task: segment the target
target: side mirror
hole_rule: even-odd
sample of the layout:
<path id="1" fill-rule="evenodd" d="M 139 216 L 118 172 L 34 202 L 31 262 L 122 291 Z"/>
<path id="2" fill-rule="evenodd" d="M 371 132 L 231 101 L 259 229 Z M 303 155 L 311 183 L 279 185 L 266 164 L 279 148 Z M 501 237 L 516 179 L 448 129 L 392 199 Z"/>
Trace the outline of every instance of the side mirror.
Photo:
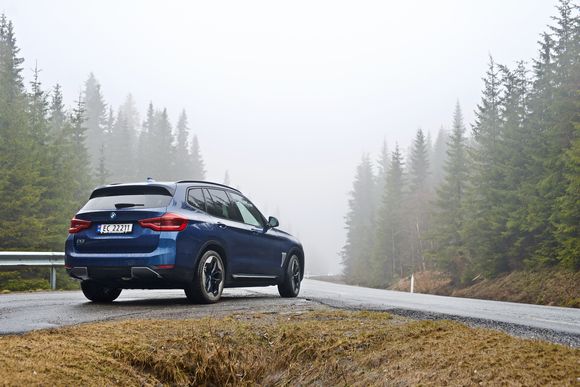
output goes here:
<path id="1" fill-rule="evenodd" d="M 270 216 L 268 220 L 267 227 L 270 228 L 274 228 L 279 226 L 279 222 L 277 218 Z"/>

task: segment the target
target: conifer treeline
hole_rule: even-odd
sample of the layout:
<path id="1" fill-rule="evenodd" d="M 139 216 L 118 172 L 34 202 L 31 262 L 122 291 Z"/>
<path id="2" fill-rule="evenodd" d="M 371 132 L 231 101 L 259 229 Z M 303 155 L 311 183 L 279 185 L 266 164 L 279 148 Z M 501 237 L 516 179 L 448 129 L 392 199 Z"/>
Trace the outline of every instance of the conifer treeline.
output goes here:
<path id="1" fill-rule="evenodd" d="M 167 110 L 154 108 L 153 104 L 149 104 L 143 124 L 131 94 L 116 111 L 104 101 L 99 84 L 93 74 L 89 76 L 83 91 L 74 106 L 68 110 L 64 105 L 61 87 L 57 84 L 49 92 L 42 86 L 39 69 L 35 69 L 29 87 L 25 86 L 22 72 L 24 59 L 19 56 L 13 25 L 3 14 L 0 21 L 0 250 L 61 250 L 70 217 L 83 203 L 93 186 L 112 182 L 143 181 L 149 176 L 159 180 L 204 179 L 205 170 L 196 136 L 190 144 L 190 129 L 185 111 L 181 112 L 174 131 L 170 122 Z"/>
<path id="2" fill-rule="evenodd" d="M 489 276 L 521 269 L 537 269 L 556 266 L 576 270 L 580 269 L 580 20 L 578 5 L 569 0 L 560 0 L 553 25 L 541 37 L 538 56 L 530 68 L 522 61 L 513 68 L 498 64 L 491 57 L 485 77 L 481 101 L 476 110 L 476 120 L 468 136 L 458 102 L 453 117 L 453 126 L 449 134 L 441 130 L 433 147 L 419 129 L 405 162 L 398 147 L 388 156 L 385 145 L 378 162 L 378 173 L 374 174 L 372 161 L 366 154 L 358 167 L 346 217 L 347 240 L 342 252 L 345 277 L 349 282 L 374 286 L 384 286 L 415 271 L 428 269 L 446 271 L 458 282 L 470 280 L 478 275 Z"/>

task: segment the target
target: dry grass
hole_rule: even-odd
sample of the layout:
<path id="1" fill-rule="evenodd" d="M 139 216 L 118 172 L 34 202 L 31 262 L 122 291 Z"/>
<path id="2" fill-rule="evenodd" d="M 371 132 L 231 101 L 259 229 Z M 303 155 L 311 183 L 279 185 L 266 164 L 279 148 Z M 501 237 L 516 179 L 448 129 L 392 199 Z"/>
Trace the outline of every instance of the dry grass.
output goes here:
<path id="1" fill-rule="evenodd" d="M 473 329 L 457 323 L 445 321 L 410 321 L 377 312 L 329 311 L 281 314 L 242 314 L 222 319 L 174 320 L 139 320 L 97 323 L 62 329 L 39 331 L 19 336 L 0 336 L 0 384 L 11 385 L 243 385 L 249 384 L 274 385 L 428 385 L 499 385 L 574 385 L 580 376 L 580 350 L 536 341 L 517 339 L 498 332 L 482 329 Z"/>
<path id="2" fill-rule="evenodd" d="M 574 272 L 554 270 L 546 270 L 541 272 L 519 271 L 503 275 L 496 278 L 479 280 L 470 286 L 458 287 L 453 286 L 450 276 L 442 272 L 428 271 L 415 273 L 415 292 L 423 293 L 473 298 L 527 303 L 534 304 L 562 306 L 580 308 L 580 272 Z M 410 291 L 410 281 L 407 277 L 390 286 L 391 290 Z"/>
<path id="3" fill-rule="evenodd" d="M 509 301 L 548 305 L 554 305 L 579 308 L 580 304 L 580 272 L 555 271 L 532 272 L 526 271 L 515 272 L 490 280 L 484 280 L 468 288 L 455 290 L 452 294 L 454 296 L 489 299 L 504 301 Z"/>

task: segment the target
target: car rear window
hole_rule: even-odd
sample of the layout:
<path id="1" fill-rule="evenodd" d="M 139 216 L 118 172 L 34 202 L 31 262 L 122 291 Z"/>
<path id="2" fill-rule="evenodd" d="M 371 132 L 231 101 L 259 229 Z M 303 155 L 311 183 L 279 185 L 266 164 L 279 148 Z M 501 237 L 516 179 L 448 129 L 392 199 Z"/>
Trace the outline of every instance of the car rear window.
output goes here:
<path id="1" fill-rule="evenodd" d="M 172 193 L 164 187 L 154 186 L 126 186 L 122 187 L 107 187 L 98 189 L 93 192 L 89 200 L 82 209 L 82 211 L 101 210 L 119 210 L 125 208 L 159 208 L 168 206 L 172 198 Z"/>

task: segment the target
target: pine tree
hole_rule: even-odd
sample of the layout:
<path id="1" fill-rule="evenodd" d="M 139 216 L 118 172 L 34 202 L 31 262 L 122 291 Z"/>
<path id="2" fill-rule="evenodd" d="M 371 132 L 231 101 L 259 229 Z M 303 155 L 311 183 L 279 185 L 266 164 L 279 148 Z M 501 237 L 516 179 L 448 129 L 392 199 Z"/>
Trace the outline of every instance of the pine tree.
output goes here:
<path id="1" fill-rule="evenodd" d="M 84 96 L 83 102 L 85 107 L 87 147 L 91 166 L 91 171 L 95 171 L 98 164 L 100 150 L 102 145 L 107 143 L 104 142 L 107 125 L 107 111 L 106 104 L 102 95 L 100 85 L 92 72 L 85 83 Z"/>
<path id="2" fill-rule="evenodd" d="M 531 108 L 530 125 L 533 129 L 526 140 L 532 150 L 533 167 L 532 178 L 529 184 L 532 188 L 527 194 L 527 214 L 525 226 L 533 238 L 534 245 L 527 260 L 528 266 L 538 267 L 566 262 L 564 266 L 571 267 L 569 257 L 562 253 L 566 249 L 561 242 L 567 238 L 559 232 L 572 229 L 566 223 L 574 217 L 562 216 L 558 210 L 569 194 L 569 185 L 573 181 L 566 177 L 566 171 L 575 169 L 570 163 L 573 144 L 578 135 L 577 123 L 579 106 L 580 62 L 580 18 L 577 6 L 572 5 L 570 1 L 562 0 L 557 8 L 559 14 L 553 18 L 557 24 L 550 27 L 552 34 L 544 33 L 540 42 L 539 58 L 534 61 L 534 72 L 535 76 L 530 104 Z M 564 224 L 559 223 L 565 219 Z"/>
<path id="3" fill-rule="evenodd" d="M 501 213 L 501 217 L 495 216 L 495 222 L 505 222 L 500 244 L 507 247 L 501 253 L 509 271 L 523 269 L 523 261 L 535 247 L 530 233 L 526 229 L 527 212 L 526 208 L 530 189 L 529 183 L 533 170 L 533 157 L 534 149 L 530 148 L 527 141 L 530 137 L 529 116 L 529 80 L 524 62 L 519 62 L 515 70 L 511 70 L 504 66 L 499 66 L 504 90 L 501 104 L 502 136 L 498 143 L 496 152 L 498 159 L 496 192 L 497 202 L 495 206 L 496 212 Z"/>
<path id="4" fill-rule="evenodd" d="M 42 234 L 45 225 L 36 215 L 38 210 L 43 189 L 38 183 L 40 175 L 38 168 L 38 161 L 34 158 L 38 153 L 38 143 L 34 141 L 28 113 L 29 108 L 21 74 L 23 59 L 18 56 L 20 50 L 17 46 L 12 23 L 4 15 L 0 16 L 0 204 L 0 225 L 0 249 L 34 249 L 40 247 L 35 237 Z"/>
<path id="5" fill-rule="evenodd" d="M 48 116 L 47 118 L 49 104 L 47 95 L 42 88 L 41 82 L 39 78 L 40 72 L 37 65 L 33 72 L 33 79 L 30 84 L 31 86 L 31 91 L 28 95 L 29 102 L 28 105 L 28 114 L 30 122 L 31 133 L 35 142 L 39 145 L 39 151 L 41 146 L 46 144 L 46 139 L 48 131 Z"/>
<path id="6" fill-rule="evenodd" d="M 464 206 L 465 194 L 468 178 L 468 163 L 466 149 L 465 127 L 463 120 L 463 116 L 459 102 L 457 102 L 453 118 L 452 132 L 447 144 L 447 156 L 444 168 L 444 179 L 437 190 L 436 206 L 434 212 L 434 224 L 431 232 L 431 236 L 435 243 L 435 260 L 442 269 L 451 274 L 455 280 L 462 279 L 466 267 L 464 247 L 461 235 L 464 218 Z"/>
<path id="7" fill-rule="evenodd" d="M 390 283 L 397 275 L 403 276 L 405 270 L 403 256 L 403 249 L 406 244 L 405 233 L 401 226 L 404 222 L 404 180 L 403 171 L 404 165 L 398 144 L 391 154 L 391 159 L 387 174 L 384 192 L 378 211 L 375 240 L 368 283 L 370 285 L 383 287 Z"/>
<path id="8" fill-rule="evenodd" d="M 173 142 L 172 129 L 166 108 L 164 108 L 161 112 L 156 112 L 154 129 L 151 138 L 157 151 L 155 159 L 156 163 L 152 167 L 153 174 L 157 179 L 164 180 L 170 180 L 173 168 L 175 167 L 174 160 L 175 156 Z"/>
<path id="9" fill-rule="evenodd" d="M 189 152 L 189 130 L 187 116 L 184 109 L 181 113 L 176 127 L 177 133 L 174 157 L 175 165 L 174 173 L 172 179 L 179 180 L 192 178 L 190 177 L 191 163 L 191 156 Z"/>
<path id="10" fill-rule="evenodd" d="M 124 182 L 131 181 L 135 176 L 134 143 L 134 133 L 130 125 L 129 119 L 125 116 L 125 112 L 121 108 L 118 112 L 115 120 L 111 119 L 112 123 L 107 143 L 106 155 L 106 168 L 112 179 L 118 182 Z M 97 172 L 101 174 L 100 165 Z M 112 116 L 112 110 L 110 115 Z"/>
<path id="11" fill-rule="evenodd" d="M 447 145 L 449 141 L 449 135 L 442 125 L 439 130 L 429 158 L 431 162 L 430 186 L 434 191 L 442 183 L 445 173 L 444 167 L 447 159 Z"/>
<path id="12" fill-rule="evenodd" d="M 66 115 L 65 108 L 63 101 L 62 89 L 60 84 L 56 84 L 53 89 L 51 99 L 49 110 L 49 129 L 48 136 L 53 139 L 55 139 L 62 135 L 63 128 L 67 119 Z"/>
<path id="13" fill-rule="evenodd" d="M 555 231 L 555 235 L 559 244 L 558 259 L 563 267 L 577 271 L 580 270 L 580 165 L 580 137 L 578 134 L 570 149 L 566 151 L 564 160 L 566 165 L 564 174 L 567 187 L 565 193 L 557 199 L 557 210 Z M 577 134 L 580 131 L 580 122 L 575 122 Z"/>
<path id="14" fill-rule="evenodd" d="M 89 161 L 90 157 L 87 147 L 87 127 L 85 126 L 86 118 L 85 106 L 81 96 L 79 96 L 76 102 L 76 105 L 69 118 L 70 122 L 70 137 L 71 147 L 69 160 L 71 165 L 75 170 L 75 177 L 70 183 L 70 189 L 73 194 L 72 200 L 80 205 L 86 200 L 89 192 L 93 187 L 94 183 L 92 173 L 93 172 Z"/>
<path id="15" fill-rule="evenodd" d="M 556 252 L 546 251 L 546 255 L 566 267 L 578 269 L 580 259 L 578 253 L 579 196 L 577 170 L 578 172 L 578 143 L 580 136 L 580 7 L 567 0 L 561 0 L 558 8 L 558 15 L 553 18 L 557 25 L 550 27 L 555 36 L 554 53 L 554 82 L 555 86 L 551 108 L 553 120 L 547 131 L 547 150 L 545 157 L 546 176 L 542 182 L 546 197 L 553 200 L 553 210 L 549 218 L 555 241 Z"/>
<path id="16" fill-rule="evenodd" d="M 347 234 L 346 243 L 341 252 L 342 258 L 342 262 L 345 266 L 344 273 L 347 282 L 357 284 L 368 284 L 371 276 L 373 275 L 370 263 L 373 246 L 373 239 L 374 217 L 375 208 L 374 203 L 374 186 L 375 178 L 372 171 L 372 165 L 368 155 L 363 155 L 361 162 L 357 168 L 353 189 L 350 193 L 349 206 L 349 211 L 346 217 L 346 226 Z"/>
<path id="17" fill-rule="evenodd" d="M 505 180 L 502 176 L 498 143 L 501 137 L 502 125 L 501 115 L 502 87 L 499 68 L 491 57 L 484 80 L 484 88 L 481 103 L 477 106 L 476 115 L 476 121 L 473 127 L 474 145 L 469 151 L 473 172 L 470 176 L 470 180 L 462 238 L 466 243 L 468 259 L 473 263 L 470 270 L 491 275 L 507 271 L 508 267 L 504 255 L 508 247 L 503 243 L 502 236 L 505 231 L 506 221 L 506 214 L 499 211 L 497 206 L 501 201 L 501 193 L 504 188 Z"/>
<path id="18" fill-rule="evenodd" d="M 425 269 L 425 259 L 424 255 L 425 249 L 425 239 L 429 225 L 429 218 L 431 194 L 429 184 L 429 163 L 428 154 L 429 150 L 425 136 L 420 128 L 417 132 L 411 151 L 409 175 L 409 192 L 406 205 L 408 211 L 407 220 L 410 224 L 409 230 L 412 237 L 411 240 L 408 265 L 413 271 L 417 269 Z"/>
<path id="19" fill-rule="evenodd" d="M 155 111 L 152 103 L 150 102 L 148 106 L 146 117 L 139 137 L 137 156 L 137 160 L 138 180 L 144 180 L 149 177 L 154 177 L 152 166 L 155 162 L 152 156 L 156 150 L 152 139 L 155 122 Z"/>
<path id="20" fill-rule="evenodd" d="M 191 178 L 197 180 L 204 180 L 206 172 L 205 169 L 205 164 L 202 157 L 197 136 L 194 135 L 192 144 L 191 149 Z"/>
<path id="21" fill-rule="evenodd" d="M 377 161 L 377 170 L 376 197 L 375 202 L 380 203 L 384 194 L 387 175 L 390 162 L 390 155 L 387 143 L 385 139 L 382 146 L 381 152 Z"/>

